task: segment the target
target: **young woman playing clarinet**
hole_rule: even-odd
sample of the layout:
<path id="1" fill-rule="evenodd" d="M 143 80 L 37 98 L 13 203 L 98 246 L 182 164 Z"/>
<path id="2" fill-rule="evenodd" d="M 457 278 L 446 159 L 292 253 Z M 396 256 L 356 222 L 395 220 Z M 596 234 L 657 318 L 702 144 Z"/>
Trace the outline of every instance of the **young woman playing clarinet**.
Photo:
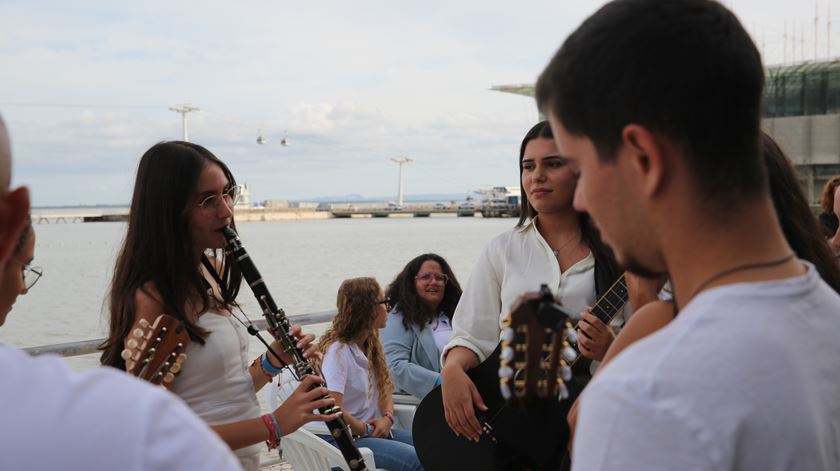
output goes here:
<path id="1" fill-rule="evenodd" d="M 110 335 L 103 345 L 102 364 L 125 369 L 121 353 L 131 328 L 143 318 L 150 323 L 163 312 L 184 322 L 191 340 L 187 348 L 187 360 L 171 387 L 235 452 L 246 470 L 258 470 L 260 446 L 264 442 L 275 448 L 281 436 L 292 432 L 307 422 L 333 418 L 314 414 L 314 409 L 331 404 L 333 399 L 318 399 L 327 393 L 323 386 L 306 391 L 323 380 L 313 376 L 306 377 L 294 394 L 270 414 L 261 414 L 256 394 L 281 368 L 286 359 L 276 340 L 270 349 L 280 354 L 279 360 L 268 352 L 254 358 L 248 356 L 248 336 L 235 302 L 242 276 L 230 254 L 222 252 L 227 242 L 220 229 L 234 225 L 234 206 L 239 197 L 240 188 L 226 165 L 204 147 L 188 142 L 173 141 L 156 144 L 143 155 L 139 164 L 124 243 L 117 258 L 110 294 Z M 290 332 L 300 339 L 299 346 L 308 358 L 317 354 L 313 335 L 302 335 L 299 325 Z"/>

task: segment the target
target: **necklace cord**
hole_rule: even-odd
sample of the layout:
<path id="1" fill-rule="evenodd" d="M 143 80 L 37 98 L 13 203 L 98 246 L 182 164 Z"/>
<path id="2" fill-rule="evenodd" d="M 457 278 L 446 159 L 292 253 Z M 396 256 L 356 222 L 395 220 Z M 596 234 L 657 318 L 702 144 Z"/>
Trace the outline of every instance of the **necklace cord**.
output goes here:
<path id="1" fill-rule="evenodd" d="M 740 271 L 778 266 L 791 260 L 796 256 L 793 252 L 781 258 L 769 261 L 752 263 L 737 265 L 722 271 L 710 277 L 700 284 L 689 298 L 689 302 L 711 283 L 733 273 Z M 678 311 L 676 301 L 674 304 L 675 312 Z M 674 296 L 675 301 L 676 296 Z"/>

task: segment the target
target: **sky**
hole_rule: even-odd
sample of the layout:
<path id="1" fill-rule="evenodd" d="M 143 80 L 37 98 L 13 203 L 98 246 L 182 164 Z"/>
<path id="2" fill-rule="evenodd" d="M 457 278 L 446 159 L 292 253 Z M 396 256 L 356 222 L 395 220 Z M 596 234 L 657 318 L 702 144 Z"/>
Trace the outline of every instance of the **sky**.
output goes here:
<path id="1" fill-rule="evenodd" d="M 304 2 L 249 0 L 243 2 L 182 0 L 136 2 L 0 0 L 0 111 L 11 133 L 14 159 L 13 184 L 30 186 L 34 206 L 129 204 L 137 165 L 143 152 L 156 142 L 182 138 L 181 115 L 168 108 L 187 102 L 201 110 L 189 114 L 189 140 L 204 145 L 229 165 L 239 182 L 249 185 L 253 202 L 272 199 L 298 200 L 348 195 L 397 197 L 399 168 L 389 158 L 403 156 L 414 160 L 405 166 L 404 194 L 464 194 L 481 187 L 518 185 L 518 151 L 522 136 L 539 118 L 533 99 L 489 90 L 492 85 L 533 83 L 566 36 L 605 2 L 595 0 L 511 1 L 481 0 L 402 2 L 373 0 Z M 724 0 L 740 16 L 770 65 L 840 55 L 840 0 Z M 268 142 L 257 145 L 258 129 Z M 815 4 L 818 14 L 815 50 Z M 279 145 L 285 135 L 291 145 Z"/>

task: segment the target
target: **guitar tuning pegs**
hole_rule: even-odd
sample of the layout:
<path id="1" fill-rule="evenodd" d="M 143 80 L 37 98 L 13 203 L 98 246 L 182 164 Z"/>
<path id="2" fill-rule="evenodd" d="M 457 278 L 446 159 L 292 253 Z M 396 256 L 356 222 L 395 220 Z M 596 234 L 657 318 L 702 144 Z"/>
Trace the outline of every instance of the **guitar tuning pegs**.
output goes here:
<path id="1" fill-rule="evenodd" d="M 149 328 L 150 326 L 149 322 L 146 319 L 142 318 L 138 322 L 140 326 L 144 328 Z"/>
<path id="2" fill-rule="evenodd" d="M 513 374 L 513 370 L 511 367 L 507 366 L 502 366 L 498 371 L 499 378 L 510 378 Z"/>
<path id="3" fill-rule="evenodd" d="M 137 338 L 142 338 L 144 337 L 144 333 L 142 329 L 138 328 L 137 328 L 132 331 L 132 335 Z"/>
<path id="4" fill-rule="evenodd" d="M 509 327 L 505 329 L 502 332 L 501 340 L 509 343 L 513 341 L 514 337 L 514 333 L 512 328 Z"/>
<path id="5" fill-rule="evenodd" d="M 500 392 L 504 399 L 506 400 L 510 398 L 511 397 L 511 393 L 509 385 L 505 382 L 500 382 Z"/>
<path id="6" fill-rule="evenodd" d="M 137 339 L 131 338 L 126 341 L 126 347 L 128 347 L 130 349 L 136 349 L 138 345 Z"/>
<path id="7" fill-rule="evenodd" d="M 566 339 L 570 342 L 574 344 L 577 344 L 578 340 L 578 335 L 576 330 L 572 328 L 570 329 L 566 329 Z"/>
<path id="8" fill-rule="evenodd" d="M 163 377 L 163 382 L 168 383 L 172 382 L 174 379 L 174 374 L 170 372 L 167 372 Z"/>
<path id="9" fill-rule="evenodd" d="M 130 360 L 132 355 L 131 351 L 127 349 L 123 349 L 121 353 L 121 358 L 126 361 Z"/>
<path id="10" fill-rule="evenodd" d="M 175 362 L 177 363 L 172 364 L 172 365 L 169 369 L 170 372 L 174 374 L 176 374 L 180 372 L 181 368 L 181 363 Z"/>
<path id="11" fill-rule="evenodd" d="M 561 377 L 563 381 L 570 381 L 572 377 L 572 370 L 570 366 L 564 365 L 561 369 Z"/>
<path id="12" fill-rule="evenodd" d="M 567 387 L 564 383 L 560 382 L 558 386 L 559 386 L 559 392 L 558 397 L 560 400 L 564 400 L 569 398 L 569 392 Z"/>
<path id="13" fill-rule="evenodd" d="M 577 357 L 577 352 L 572 348 L 568 345 L 565 345 L 562 351 L 562 355 L 564 359 L 568 362 L 573 362 Z"/>
<path id="14" fill-rule="evenodd" d="M 508 361 L 512 360 L 513 356 L 514 353 L 512 348 L 508 346 L 505 346 L 501 351 L 500 356 L 500 360 L 507 361 Z"/>
<path id="15" fill-rule="evenodd" d="M 180 353 L 182 354 L 179 354 L 175 361 L 177 363 L 182 363 L 187 359 L 187 355 L 184 353 Z"/>

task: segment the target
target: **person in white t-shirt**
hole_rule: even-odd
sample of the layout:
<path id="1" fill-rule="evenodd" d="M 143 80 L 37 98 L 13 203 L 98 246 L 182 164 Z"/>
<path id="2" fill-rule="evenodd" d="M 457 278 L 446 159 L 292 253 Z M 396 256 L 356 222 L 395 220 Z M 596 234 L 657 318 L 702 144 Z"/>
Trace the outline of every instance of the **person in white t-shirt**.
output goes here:
<path id="1" fill-rule="evenodd" d="M 579 173 L 574 206 L 589 213 L 625 268 L 640 275 L 670 274 L 677 317 L 664 328 L 627 348 L 596 376 L 582 396 L 574 449 L 573 470 L 736 470 L 840 470 L 840 343 L 840 296 L 820 278 L 813 265 L 797 259 L 784 236 L 768 191 L 767 173 L 759 149 L 764 72 L 759 52 L 736 17 L 720 3 L 706 0 L 616 0 L 602 7 L 568 37 L 536 82 L 536 100 L 550 121 L 559 151 Z"/>
<path id="2" fill-rule="evenodd" d="M 356 439 L 357 446 L 371 448 L 377 466 L 391 471 L 418 471 L 422 469 L 413 444 L 411 431 L 393 428 L 394 423 L 392 390 L 393 386 L 379 337 L 379 329 L 385 326 L 390 303 L 375 278 L 364 277 L 344 280 L 339 288 L 337 296 L 337 313 L 328 329 L 319 339 L 321 352 L 323 353 L 322 371 L 330 395 L 342 409 L 343 417 Z M 335 445 L 335 440 L 329 435 L 322 435 L 323 439 Z"/>
<path id="3" fill-rule="evenodd" d="M 161 389 L 107 368 L 98 368 L 80 373 L 72 372 L 60 358 L 50 355 L 34 358 L 17 349 L 0 345 L 0 438 L 0 468 L 12 470 L 56 469 L 103 471 L 118 469 L 143 471 L 166 470 L 236 470 L 241 468 L 226 445 L 179 400 Z M 26 294 L 43 272 L 30 265 L 34 256 L 35 235 L 28 218 L 29 196 L 25 186 L 9 192 L 11 164 L 10 146 L 4 123 L 0 120 L 0 184 L 3 194 L 0 200 L 0 326 L 4 323 L 18 295 Z"/>

